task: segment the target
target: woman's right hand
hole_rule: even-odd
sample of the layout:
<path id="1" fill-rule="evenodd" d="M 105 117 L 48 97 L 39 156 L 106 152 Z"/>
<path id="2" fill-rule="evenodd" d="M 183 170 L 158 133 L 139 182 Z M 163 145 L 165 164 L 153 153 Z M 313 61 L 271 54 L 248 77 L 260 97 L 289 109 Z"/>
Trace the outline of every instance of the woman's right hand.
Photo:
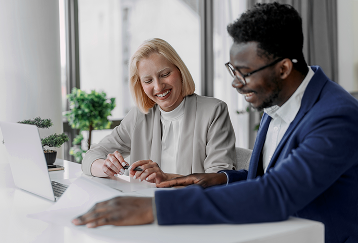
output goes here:
<path id="1" fill-rule="evenodd" d="M 112 177 L 116 174 L 123 175 L 125 170 L 124 171 L 123 166 L 129 165 L 124 159 L 122 155 L 117 151 L 113 152 L 115 153 L 108 154 L 106 159 L 105 160 L 101 159 L 94 161 L 92 165 L 91 170 L 92 175 L 100 177 Z"/>

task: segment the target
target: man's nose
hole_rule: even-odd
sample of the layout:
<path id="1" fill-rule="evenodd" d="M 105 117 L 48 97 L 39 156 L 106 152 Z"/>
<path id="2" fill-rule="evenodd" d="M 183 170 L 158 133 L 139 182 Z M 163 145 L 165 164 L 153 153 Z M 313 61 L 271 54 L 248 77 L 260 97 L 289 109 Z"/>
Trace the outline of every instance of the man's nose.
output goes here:
<path id="1" fill-rule="evenodd" d="M 238 89 L 242 88 L 244 85 L 240 80 L 237 79 L 239 78 L 235 77 L 232 82 L 232 87 Z"/>

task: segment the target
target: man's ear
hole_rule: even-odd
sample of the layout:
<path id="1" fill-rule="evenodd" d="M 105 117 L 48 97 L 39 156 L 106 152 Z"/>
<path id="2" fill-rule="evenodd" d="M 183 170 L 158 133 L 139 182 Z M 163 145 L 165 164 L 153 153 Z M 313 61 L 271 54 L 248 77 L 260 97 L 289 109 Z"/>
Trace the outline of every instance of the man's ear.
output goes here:
<path id="1" fill-rule="evenodd" d="M 282 60 L 280 66 L 279 65 L 280 69 L 280 75 L 281 79 L 286 79 L 291 73 L 293 68 L 293 64 L 291 60 L 287 58 L 286 58 Z"/>

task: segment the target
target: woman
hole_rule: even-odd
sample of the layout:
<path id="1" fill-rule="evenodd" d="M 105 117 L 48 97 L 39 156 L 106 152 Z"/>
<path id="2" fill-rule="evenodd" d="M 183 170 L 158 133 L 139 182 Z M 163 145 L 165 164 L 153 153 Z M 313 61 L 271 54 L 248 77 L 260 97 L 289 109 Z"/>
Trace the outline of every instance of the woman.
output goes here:
<path id="1" fill-rule="evenodd" d="M 97 144 L 93 144 L 82 162 L 82 169 L 85 174 L 101 177 L 111 177 L 115 175 L 124 173 L 124 166 L 129 165 L 123 158 L 130 155 L 131 165 L 129 173 L 134 179 L 145 180 L 156 183 L 176 177 L 193 173 L 214 173 L 220 170 L 232 169 L 235 162 L 235 137 L 226 104 L 218 99 L 199 96 L 194 93 L 195 87 L 194 82 L 187 68 L 177 53 L 168 43 L 160 39 L 156 38 L 145 41 L 132 56 L 130 62 L 130 89 L 137 106 L 131 110 L 117 127 L 107 136 Z M 138 167 L 143 171 L 134 171 Z"/>

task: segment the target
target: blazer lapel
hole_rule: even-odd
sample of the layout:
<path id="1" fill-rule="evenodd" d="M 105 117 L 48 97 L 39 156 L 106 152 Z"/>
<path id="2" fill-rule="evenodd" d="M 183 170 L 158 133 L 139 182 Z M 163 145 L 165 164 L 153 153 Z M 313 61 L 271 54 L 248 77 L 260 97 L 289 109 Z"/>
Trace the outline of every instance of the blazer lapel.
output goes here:
<path id="1" fill-rule="evenodd" d="M 250 161 L 249 169 L 248 174 L 248 179 L 251 179 L 255 178 L 257 173 L 259 161 L 261 154 L 262 149 L 264 144 L 268 128 L 271 121 L 271 117 L 264 113 L 263 117 L 262 117 L 259 130 L 256 138 L 252 155 Z"/>
<path id="2" fill-rule="evenodd" d="M 306 114 L 313 106 L 316 102 L 319 97 L 320 93 L 328 79 L 328 77 L 322 72 L 321 68 L 313 66 L 312 69 L 315 73 L 308 85 L 302 98 L 301 105 L 300 109 L 295 118 L 291 123 L 280 142 L 275 151 L 267 168 L 267 170 L 275 165 L 275 163 L 285 144 L 287 140 L 294 130 L 299 123 Z"/>
<path id="3" fill-rule="evenodd" d="M 153 110 L 154 114 L 153 115 L 153 134 L 151 148 L 151 152 L 150 159 L 154 162 L 156 162 L 160 167 L 161 165 L 161 152 L 162 148 L 161 143 L 161 133 L 162 135 L 161 128 L 161 122 L 160 120 L 161 116 L 160 111 L 157 106 L 156 104 Z"/>
<path id="4" fill-rule="evenodd" d="M 181 133 L 178 147 L 177 164 L 176 166 L 178 174 L 187 175 L 192 173 L 193 147 L 193 137 L 196 121 L 197 101 L 197 97 L 194 93 L 193 95 L 187 96 L 185 102 L 183 123 L 182 124 Z"/>

